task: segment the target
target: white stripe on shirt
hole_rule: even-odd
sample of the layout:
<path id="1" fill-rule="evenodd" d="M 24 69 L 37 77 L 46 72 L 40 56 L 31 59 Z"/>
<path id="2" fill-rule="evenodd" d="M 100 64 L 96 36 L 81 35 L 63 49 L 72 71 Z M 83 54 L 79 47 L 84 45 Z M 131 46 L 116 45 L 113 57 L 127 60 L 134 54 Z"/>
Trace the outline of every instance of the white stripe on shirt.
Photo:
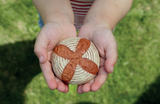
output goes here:
<path id="1" fill-rule="evenodd" d="M 85 16 L 86 15 L 94 0 L 70 0 L 74 14 L 75 19 L 74 20 L 74 24 L 77 30 L 81 29 L 80 28 L 83 24 L 83 23 Z"/>

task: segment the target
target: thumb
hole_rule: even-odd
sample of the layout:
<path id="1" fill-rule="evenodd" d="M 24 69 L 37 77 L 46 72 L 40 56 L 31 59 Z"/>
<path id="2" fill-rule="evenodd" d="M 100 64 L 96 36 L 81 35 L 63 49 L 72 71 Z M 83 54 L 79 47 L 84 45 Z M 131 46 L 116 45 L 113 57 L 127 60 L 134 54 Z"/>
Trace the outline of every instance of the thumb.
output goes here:
<path id="1" fill-rule="evenodd" d="M 47 60 L 47 56 L 48 58 L 47 53 L 47 46 L 49 43 L 46 37 L 44 37 L 46 36 L 40 33 L 42 32 L 40 32 L 37 37 L 35 43 L 34 48 L 34 52 L 38 58 L 40 63 L 41 63 L 41 64 L 46 62 Z"/>
<path id="2" fill-rule="evenodd" d="M 107 72 L 112 73 L 114 68 L 115 63 L 116 65 L 118 55 L 117 50 L 117 44 L 115 40 L 115 38 L 106 48 L 105 46 L 106 56 L 105 68 Z"/>

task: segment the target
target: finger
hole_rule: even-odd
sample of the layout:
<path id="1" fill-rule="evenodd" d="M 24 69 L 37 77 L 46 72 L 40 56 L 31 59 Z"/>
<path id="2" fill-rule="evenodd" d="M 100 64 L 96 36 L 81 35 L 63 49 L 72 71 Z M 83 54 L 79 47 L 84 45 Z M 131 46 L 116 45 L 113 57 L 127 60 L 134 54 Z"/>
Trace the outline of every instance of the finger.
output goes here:
<path id="1" fill-rule="evenodd" d="M 86 93 L 90 91 L 91 84 L 90 83 L 86 83 L 86 84 L 82 86 L 82 92 Z"/>
<path id="2" fill-rule="evenodd" d="M 105 65 L 105 59 L 100 57 L 100 66 L 98 67 L 101 67 Z"/>
<path id="3" fill-rule="evenodd" d="M 56 76 L 55 79 L 57 83 L 57 90 L 61 92 L 66 93 L 69 91 L 69 87 L 67 83 L 61 82 L 63 81 L 58 78 Z"/>
<path id="4" fill-rule="evenodd" d="M 40 64 L 41 69 L 43 73 L 43 75 L 46 81 L 49 88 L 53 90 L 57 88 L 57 83 L 55 79 L 55 77 L 52 71 L 50 62 L 46 61 L 48 62 L 46 62 L 42 64 Z"/>
<path id="5" fill-rule="evenodd" d="M 91 90 L 91 86 L 94 81 L 94 79 L 88 83 L 84 84 L 82 87 L 82 91 L 85 93 L 89 92 Z"/>
<path id="6" fill-rule="evenodd" d="M 64 93 L 66 92 L 67 88 L 66 84 L 61 81 L 60 79 L 56 78 L 57 86 L 57 90 Z"/>
<path id="7" fill-rule="evenodd" d="M 99 69 L 99 72 L 95 79 L 95 80 L 91 86 L 91 91 L 95 91 L 93 92 L 98 91 L 99 88 L 100 90 L 100 88 L 105 82 L 108 76 L 108 74 L 105 69 L 106 68 L 102 67 Z"/>
<path id="8" fill-rule="evenodd" d="M 69 91 L 69 85 L 66 83 L 64 83 L 66 87 L 65 91 L 63 92 L 66 93 Z"/>
<path id="9" fill-rule="evenodd" d="M 82 89 L 83 85 L 78 85 L 77 89 L 77 93 L 82 94 L 83 94 L 83 93 Z"/>
<path id="10" fill-rule="evenodd" d="M 64 84 L 61 80 L 54 76 L 53 71 L 52 71 L 50 62 L 47 61 L 46 63 L 42 64 L 40 64 L 43 74 L 49 88 L 53 90 L 56 89 L 61 92 L 65 92 L 64 93 L 69 91 L 66 90 L 69 90 L 68 86 Z"/>

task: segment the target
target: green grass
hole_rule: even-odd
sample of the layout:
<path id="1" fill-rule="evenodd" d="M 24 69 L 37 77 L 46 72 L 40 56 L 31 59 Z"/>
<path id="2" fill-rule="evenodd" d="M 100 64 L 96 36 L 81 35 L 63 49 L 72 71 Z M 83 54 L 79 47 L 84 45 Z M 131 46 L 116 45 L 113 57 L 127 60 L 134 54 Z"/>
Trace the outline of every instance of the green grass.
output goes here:
<path id="1" fill-rule="evenodd" d="M 0 104 L 160 104 L 159 94 L 160 95 L 160 38 L 160 0 L 134 0 L 133 5 L 130 11 L 127 15 L 116 27 L 114 34 L 118 44 L 118 60 L 116 65 L 114 69 L 114 73 L 110 74 L 106 82 L 99 91 L 95 92 L 91 92 L 80 95 L 76 93 L 76 86 L 70 85 L 70 89 L 69 93 L 65 94 L 61 93 L 56 90 L 50 90 L 47 86 L 40 69 L 38 61 L 36 57 L 33 52 L 35 38 L 39 31 L 38 22 L 38 15 L 36 10 L 31 0 L 0 0 Z"/>

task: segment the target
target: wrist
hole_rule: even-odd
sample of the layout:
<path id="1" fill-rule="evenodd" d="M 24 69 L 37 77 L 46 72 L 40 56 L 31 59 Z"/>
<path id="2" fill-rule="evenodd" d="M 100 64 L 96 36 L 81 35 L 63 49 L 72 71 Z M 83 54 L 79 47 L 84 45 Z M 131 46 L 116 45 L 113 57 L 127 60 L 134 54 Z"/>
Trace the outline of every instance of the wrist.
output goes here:
<path id="1" fill-rule="evenodd" d="M 58 21 L 62 21 L 69 22 L 73 23 L 74 22 L 74 18 L 73 11 L 71 7 L 70 1 L 68 0 L 47 0 L 47 2 L 44 0 L 33 0 L 33 2 L 36 8 L 41 16 L 44 23 L 45 24 L 49 22 Z"/>
<path id="2" fill-rule="evenodd" d="M 105 23 L 103 24 L 108 24 L 108 25 L 110 28 L 110 30 L 113 30 L 118 22 L 127 14 L 131 6 L 133 0 L 95 0 L 88 12 L 86 16 L 85 22 L 92 21 L 100 22 L 101 24 Z"/>
<path id="3" fill-rule="evenodd" d="M 66 13 L 60 12 L 55 12 L 53 13 L 48 15 L 43 18 L 42 17 L 44 24 L 46 24 L 50 22 L 57 22 L 60 23 L 58 22 L 63 23 L 70 23 L 74 24 L 74 17 L 71 15 Z"/>
<path id="4" fill-rule="evenodd" d="M 86 18 L 84 22 L 84 24 L 88 24 L 92 25 L 92 26 L 97 28 L 98 25 L 98 28 L 103 28 L 101 27 L 106 28 L 112 31 L 114 28 L 114 26 L 113 26 L 108 18 L 105 17 L 107 16 L 94 16 L 94 19 L 93 17 L 89 19 L 90 18 Z"/>
<path id="5" fill-rule="evenodd" d="M 91 18 L 93 19 L 89 19 L 85 21 L 84 22 L 84 23 L 79 32 L 79 34 L 81 34 L 80 37 L 86 37 L 91 40 L 92 40 L 94 34 L 97 34 L 97 32 L 105 30 L 111 31 L 111 33 L 113 29 L 111 27 L 108 21 L 106 20 L 105 22 L 103 19 L 103 21 L 97 18 Z M 82 34 L 80 33 L 82 32 Z M 84 33 L 86 34 L 83 34 Z"/>

